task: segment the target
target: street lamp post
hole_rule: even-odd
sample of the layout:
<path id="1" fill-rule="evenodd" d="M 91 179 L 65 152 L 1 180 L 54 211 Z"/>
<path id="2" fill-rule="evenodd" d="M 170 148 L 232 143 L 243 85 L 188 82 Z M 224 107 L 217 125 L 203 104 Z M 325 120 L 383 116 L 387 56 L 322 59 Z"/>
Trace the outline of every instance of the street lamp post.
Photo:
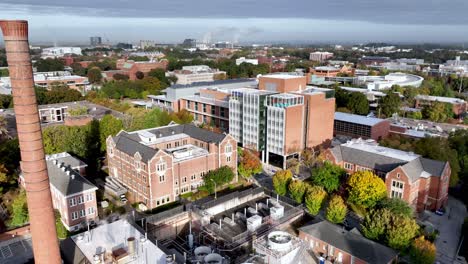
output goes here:
<path id="1" fill-rule="evenodd" d="M 217 199 L 217 195 L 216 188 L 217 190 L 216 186 L 217 187 L 216 183 L 213 179 L 209 179 L 214 183 L 214 187 L 215 199 Z"/>

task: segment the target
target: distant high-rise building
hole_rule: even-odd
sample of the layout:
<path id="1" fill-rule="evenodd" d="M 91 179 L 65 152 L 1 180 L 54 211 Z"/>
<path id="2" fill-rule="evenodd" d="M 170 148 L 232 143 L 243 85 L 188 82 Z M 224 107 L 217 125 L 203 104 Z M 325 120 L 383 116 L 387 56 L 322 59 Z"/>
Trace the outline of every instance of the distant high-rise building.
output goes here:
<path id="1" fill-rule="evenodd" d="M 232 44 L 234 43 L 228 42 L 217 42 L 215 45 L 216 48 L 221 48 L 221 49 L 225 48 L 232 49 L 234 45 Z"/>
<path id="2" fill-rule="evenodd" d="M 115 46 L 118 48 L 125 49 L 131 49 L 133 48 L 132 44 L 126 43 L 119 43 Z"/>
<path id="3" fill-rule="evenodd" d="M 155 42 L 150 40 L 140 40 L 140 48 L 144 50 L 145 49 L 151 47 L 155 47 Z"/>
<path id="4" fill-rule="evenodd" d="M 195 39 L 185 39 L 182 44 L 182 46 L 190 48 L 195 48 L 197 44 L 197 40 Z"/>
<path id="5" fill-rule="evenodd" d="M 90 37 L 90 45 L 93 46 L 98 46 L 102 44 L 102 38 L 98 36 L 93 36 L 95 37 Z"/>

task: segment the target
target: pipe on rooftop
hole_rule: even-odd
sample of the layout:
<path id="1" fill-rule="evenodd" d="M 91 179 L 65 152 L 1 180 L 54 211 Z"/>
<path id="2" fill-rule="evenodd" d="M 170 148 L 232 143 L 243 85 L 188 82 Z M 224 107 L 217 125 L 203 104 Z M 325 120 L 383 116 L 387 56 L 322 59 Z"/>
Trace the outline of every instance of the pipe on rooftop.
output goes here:
<path id="1" fill-rule="evenodd" d="M 3 33 L 12 91 L 21 158 L 21 169 L 24 176 L 24 182 L 27 198 L 34 257 L 35 263 L 40 264 L 61 264 L 61 260 L 55 223 L 55 219 L 50 189 L 49 180 L 42 138 L 41 128 L 34 86 L 33 74 L 28 41 L 28 22 L 23 20 L 0 20 L 0 27 Z"/>

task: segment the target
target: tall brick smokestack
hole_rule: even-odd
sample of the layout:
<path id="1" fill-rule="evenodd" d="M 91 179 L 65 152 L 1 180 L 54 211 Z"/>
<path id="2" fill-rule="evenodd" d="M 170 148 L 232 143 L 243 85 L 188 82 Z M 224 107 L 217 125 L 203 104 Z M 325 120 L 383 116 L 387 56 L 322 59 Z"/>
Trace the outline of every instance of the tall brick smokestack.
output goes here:
<path id="1" fill-rule="evenodd" d="M 24 177 L 32 238 L 35 263 L 44 264 L 59 264 L 61 261 L 56 229 L 47 168 L 43 144 L 42 135 L 34 86 L 32 67 L 29 51 L 28 34 L 28 21 L 12 21 L 0 20 L 0 27 L 3 33 L 11 82 L 13 98 L 21 156 L 21 167 Z"/>

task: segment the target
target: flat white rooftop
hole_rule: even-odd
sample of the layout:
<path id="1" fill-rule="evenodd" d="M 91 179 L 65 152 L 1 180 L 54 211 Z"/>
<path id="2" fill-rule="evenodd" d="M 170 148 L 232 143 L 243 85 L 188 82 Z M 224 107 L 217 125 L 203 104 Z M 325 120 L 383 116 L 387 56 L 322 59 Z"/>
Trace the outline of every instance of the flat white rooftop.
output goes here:
<path id="1" fill-rule="evenodd" d="M 411 161 L 420 157 L 421 156 L 411 152 L 407 152 L 390 148 L 379 146 L 375 141 L 370 139 L 368 140 L 357 139 L 353 139 L 341 145 L 347 147 L 371 153 L 374 153 L 378 155 L 382 155 L 388 157 L 405 161 Z"/>
<path id="2" fill-rule="evenodd" d="M 128 257 L 125 263 L 149 263 L 166 264 L 166 254 L 154 244 L 150 241 L 144 239 L 145 235 L 141 233 L 124 219 L 112 223 L 103 225 L 89 231 L 70 237 L 91 263 L 95 263 L 93 261 L 95 255 L 105 254 L 107 260 L 111 255 L 113 250 L 121 249 L 128 251 L 128 246 L 127 239 L 134 236 L 136 246 L 135 250 L 136 254 L 133 258 Z M 106 261 L 105 263 L 111 263 Z"/>

